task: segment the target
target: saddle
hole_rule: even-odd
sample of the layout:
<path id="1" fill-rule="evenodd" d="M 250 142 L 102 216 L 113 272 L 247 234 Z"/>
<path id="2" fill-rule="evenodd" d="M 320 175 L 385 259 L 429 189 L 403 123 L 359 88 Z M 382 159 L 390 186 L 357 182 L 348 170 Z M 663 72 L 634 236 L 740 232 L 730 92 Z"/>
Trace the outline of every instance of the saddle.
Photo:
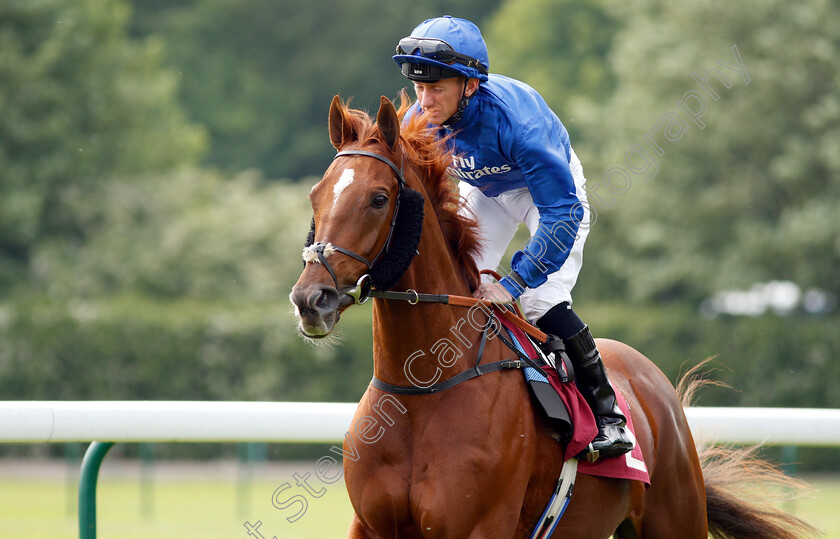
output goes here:
<path id="1" fill-rule="evenodd" d="M 565 446 L 565 461 L 584 451 L 598 432 L 593 413 L 573 382 L 574 377 L 569 360 L 562 348 L 554 348 L 548 354 L 522 330 L 512 324 L 500 315 L 499 320 L 516 349 L 529 357 L 528 367 L 523 368 L 525 379 L 539 408 L 557 431 L 555 438 Z M 584 474 L 615 478 L 637 480 L 649 486 L 651 480 L 638 442 L 629 453 L 617 458 L 599 459 L 593 464 L 582 460 L 578 465 L 577 471 Z M 620 408 L 627 418 L 627 428 L 635 437 L 635 431 L 628 403 L 621 392 L 613 387 Z"/>
<path id="2" fill-rule="evenodd" d="M 523 368 L 524 377 L 539 408 L 556 430 L 556 438 L 565 445 L 570 441 L 574 428 L 572 417 L 566 404 L 560 394 L 550 383 L 549 377 L 552 373 L 561 384 L 567 384 L 574 381 L 574 372 L 562 341 L 553 337 L 546 343 L 540 343 L 510 322 L 506 317 L 497 317 L 508 336 L 505 338 L 500 330 L 498 337 L 528 365 Z"/>

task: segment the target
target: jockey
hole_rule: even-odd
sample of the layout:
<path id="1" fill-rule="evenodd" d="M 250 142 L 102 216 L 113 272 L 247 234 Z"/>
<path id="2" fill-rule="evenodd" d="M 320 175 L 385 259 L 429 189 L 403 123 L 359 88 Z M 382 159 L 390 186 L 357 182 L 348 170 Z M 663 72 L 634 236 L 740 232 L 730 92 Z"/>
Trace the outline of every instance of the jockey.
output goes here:
<path id="1" fill-rule="evenodd" d="M 571 292 L 581 267 L 583 248 L 590 222 L 582 166 L 572 148 L 565 127 L 536 91 L 520 81 L 490 73 L 487 49 L 479 28 L 470 21 L 447 16 L 424 21 L 399 42 L 394 60 L 399 64 L 403 75 L 412 81 L 417 98 L 407 116 L 423 113 L 429 124 L 439 127 L 442 136 L 449 134 L 456 154 L 449 172 L 460 179 L 459 189 L 476 220 L 485 244 L 477 261 L 479 269 L 496 269 L 521 222 L 527 225 L 532 238 L 512 258 L 510 272 L 497 282 L 485 280 L 473 296 L 506 305 L 520 298 L 525 317 L 547 333 L 562 339 L 573 365 L 578 387 L 595 415 L 599 431 L 591 446 L 590 458 L 618 456 L 630 450 L 633 444 L 599 353 L 589 330 L 572 308 Z"/>

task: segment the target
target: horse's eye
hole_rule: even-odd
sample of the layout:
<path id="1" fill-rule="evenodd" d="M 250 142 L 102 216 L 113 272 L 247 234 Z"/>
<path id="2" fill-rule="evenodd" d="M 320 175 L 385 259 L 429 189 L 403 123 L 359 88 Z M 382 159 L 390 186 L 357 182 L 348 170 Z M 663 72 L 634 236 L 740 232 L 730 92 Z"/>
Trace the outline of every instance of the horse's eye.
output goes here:
<path id="1" fill-rule="evenodd" d="M 379 194 L 374 196 L 372 200 L 372 206 L 376 208 L 381 208 L 386 205 L 388 201 L 388 197 L 383 194 Z"/>

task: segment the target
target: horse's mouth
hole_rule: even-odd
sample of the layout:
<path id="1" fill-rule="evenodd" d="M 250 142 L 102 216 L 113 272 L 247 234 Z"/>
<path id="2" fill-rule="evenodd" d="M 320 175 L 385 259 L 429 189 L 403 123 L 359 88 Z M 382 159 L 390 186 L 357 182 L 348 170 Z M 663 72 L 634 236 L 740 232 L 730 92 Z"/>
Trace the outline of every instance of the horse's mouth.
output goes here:
<path id="1" fill-rule="evenodd" d="M 329 336 L 340 318 L 340 311 L 352 302 L 352 297 L 348 303 L 345 295 L 340 294 L 335 288 L 322 285 L 317 285 L 300 287 L 296 285 L 289 296 L 294 308 L 294 313 L 298 323 L 298 331 L 304 338 L 313 339 L 321 339 Z"/>
<path id="2" fill-rule="evenodd" d="M 339 314 L 335 312 L 335 316 L 330 320 L 320 320 L 316 322 L 306 321 L 298 315 L 298 333 L 303 337 L 307 339 L 317 340 L 325 338 L 329 336 L 337 323 L 339 318 Z"/>

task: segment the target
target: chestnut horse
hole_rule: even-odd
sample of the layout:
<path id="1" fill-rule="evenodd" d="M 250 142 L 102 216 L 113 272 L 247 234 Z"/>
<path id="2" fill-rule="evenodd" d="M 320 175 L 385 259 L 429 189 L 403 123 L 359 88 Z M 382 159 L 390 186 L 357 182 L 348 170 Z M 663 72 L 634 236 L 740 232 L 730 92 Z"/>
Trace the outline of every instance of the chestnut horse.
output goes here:
<path id="1" fill-rule="evenodd" d="M 355 513 L 348 538 L 527 538 L 544 510 L 564 462 L 563 447 L 552 437 L 553 429 L 535 410 L 521 373 L 502 371 L 473 378 L 448 390 L 422 395 L 393 395 L 370 385 L 362 397 L 344 445 L 345 481 Z M 304 250 L 305 267 L 291 294 L 302 335 L 313 339 L 328 337 L 345 309 L 368 290 L 356 285 L 362 275 L 371 274 L 375 288 L 409 290 L 409 299 L 425 294 L 471 295 L 479 278 L 472 256 L 480 246 L 474 222 L 459 214 L 460 200 L 446 170 L 453 160 L 445 142 L 416 118 L 400 125 L 409 101 L 404 94 L 400 112 L 383 96 L 375 123 L 365 113 L 347 108 L 336 96 L 329 112 L 329 136 L 339 153 L 310 195 L 314 215 L 310 246 Z M 706 538 L 708 533 L 729 537 L 794 537 L 800 530 L 795 519 L 774 510 L 763 514 L 735 499 L 705 475 L 680 400 L 669 380 L 643 355 L 621 342 L 599 339 L 598 344 L 610 378 L 627 399 L 652 484 L 647 488 L 641 482 L 578 475 L 573 497 L 553 537 L 598 538 L 615 537 Z M 444 303 L 373 298 L 373 378 L 398 386 L 423 386 L 444 381 L 473 368 L 481 348 L 481 365 L 512 357 L 499 338 L 482 339 L 483 313 Z"/>

